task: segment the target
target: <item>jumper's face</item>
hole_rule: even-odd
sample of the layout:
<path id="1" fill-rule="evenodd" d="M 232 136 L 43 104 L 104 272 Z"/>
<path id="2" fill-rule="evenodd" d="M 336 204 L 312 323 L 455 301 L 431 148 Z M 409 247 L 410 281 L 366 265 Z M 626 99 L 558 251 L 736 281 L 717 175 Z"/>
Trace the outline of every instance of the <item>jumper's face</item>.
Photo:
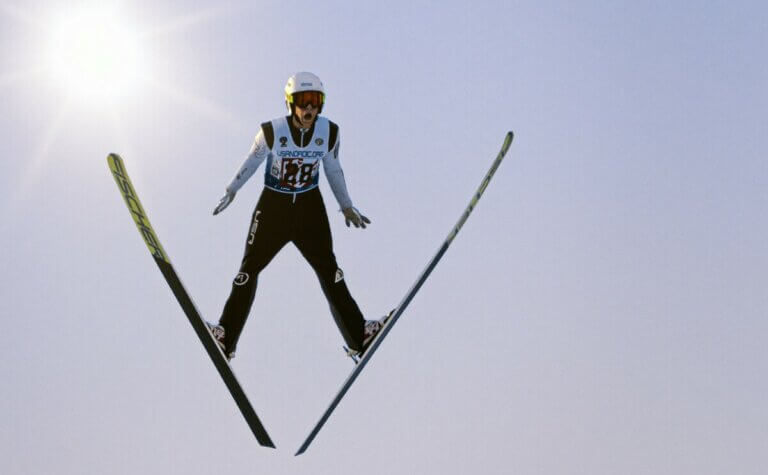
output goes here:
<path id="1" fill-rule="evenodd" d="M 310 127 L 317 116 L 324 102 L 324 94 L 319 91 L 302 91 L 293 94 L 291 97 L 294 109 L 293 108 L 294 115 L 302 128 Z"/>
<path id="2" fill-rule="evenodd" d="M 311 127 L 317 116 L 320 110 L 311 104 L 306 104 L 305 108 L 295 104 L 294 107 L 294 115 L 302 128 L 307 128 Z"/>

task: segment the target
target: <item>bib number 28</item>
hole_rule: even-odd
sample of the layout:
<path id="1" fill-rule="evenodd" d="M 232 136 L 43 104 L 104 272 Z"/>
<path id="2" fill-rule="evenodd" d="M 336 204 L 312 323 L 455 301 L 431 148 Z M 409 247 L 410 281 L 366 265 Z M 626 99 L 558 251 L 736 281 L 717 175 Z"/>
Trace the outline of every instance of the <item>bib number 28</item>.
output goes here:
<path id="1" fill-rule="evenodd" d="M 293 188 L 301 188 L 307 185 L 312 181 L 314 168 L 314 164 L 310 163 L 302 163 L 304 160 L 299 160 L 283 159 L 283 165 L 281 185 Z"/>

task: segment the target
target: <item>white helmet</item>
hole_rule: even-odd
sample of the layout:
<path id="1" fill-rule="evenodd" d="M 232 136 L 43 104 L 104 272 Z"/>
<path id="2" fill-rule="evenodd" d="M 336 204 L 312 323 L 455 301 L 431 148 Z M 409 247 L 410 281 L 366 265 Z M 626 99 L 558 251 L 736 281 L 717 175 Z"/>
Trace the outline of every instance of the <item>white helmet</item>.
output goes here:
<path id="1" fill-rule="evenodd" d="M 310 72 L 299 72 L 289 77 L 284 89 L 286 100 L 286 104 L 290 112 L 293 112 L 291 106 L 293 102 L 292 95 L 299 92 L 310 91 L 317 91 L 321 93 L 324 101 L 325 93 L 323 84 L 319 77 Z"/>

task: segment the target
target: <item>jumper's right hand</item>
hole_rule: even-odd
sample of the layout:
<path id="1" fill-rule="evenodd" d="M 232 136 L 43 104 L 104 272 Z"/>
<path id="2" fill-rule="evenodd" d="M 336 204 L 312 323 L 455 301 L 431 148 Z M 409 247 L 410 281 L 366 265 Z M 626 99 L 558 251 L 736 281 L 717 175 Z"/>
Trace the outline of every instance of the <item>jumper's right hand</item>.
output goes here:
<path id="1" fill-rule="evenodd" d="M 225 209 L 234 199 L 236 192 L 231 192 L 227 190 L 224 196 L 221 198 L 219 203 L 213 211 L 213 215 L 216 215 Z"/>

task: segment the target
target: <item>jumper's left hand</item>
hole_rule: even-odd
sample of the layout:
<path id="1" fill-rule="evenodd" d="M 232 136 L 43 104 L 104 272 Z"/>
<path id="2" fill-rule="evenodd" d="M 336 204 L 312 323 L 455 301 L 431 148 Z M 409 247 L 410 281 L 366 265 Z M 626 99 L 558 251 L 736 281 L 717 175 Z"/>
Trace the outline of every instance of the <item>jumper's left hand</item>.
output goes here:
<path id="1" fill-rule="evenodd" d="M 345 222 L 348 228 L 350 226 L 350 222 L 357 228 L 361 227 L 364 229 L 366 228 L 366 224 L 370 224 L 371 222 L 368 218 L 360 213 L 355 207 L 350 207 L 342 210 L 345 218 Z"/>

